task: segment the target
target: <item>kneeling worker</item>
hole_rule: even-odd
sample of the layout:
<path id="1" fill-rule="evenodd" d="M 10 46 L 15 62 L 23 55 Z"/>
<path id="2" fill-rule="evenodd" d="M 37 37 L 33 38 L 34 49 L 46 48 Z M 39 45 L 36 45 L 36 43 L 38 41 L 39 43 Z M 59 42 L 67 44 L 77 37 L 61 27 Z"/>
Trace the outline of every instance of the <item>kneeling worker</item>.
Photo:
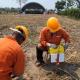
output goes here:
<path id="1" fill-rule="evenodd" d="M 28 29 L 26 27 L 22 26 L 16 26 L 16 28 L 15 29 L 11 28 L 9 28 L 13 31 L 11 35 L 5 36 L 5 37 L 0 39 L 0 80 L 12 80 L 11 75 L 13 77 L 17 77 L 17 80 L 19 80 L 20 77 L 20 80 L 23 80 L 21 79 L 24 72 L 25 62 L 25 58 L 24 53 L 20 45 L 26 40 L 28 39 Z"/>
<path id="2" fill-rule="evenodd" d="M 65 49 L 67 49 L 68 46 L 70 41 L 69 35 L 61 26 L 57 18 L 53 17 L 52 17 L 48 19 L 47 23 L 47 27 L 45 27 L 41 30 L 39 38 L 40 40 L 40 42 L 36 48 L 36 50 L 37 60 L 36 65 L 40 65 L 44 64 L 43 57 L 43 51 L 48 51 L 49 47 L 52 46 L 53 46 L 54 49 L 58 49 L 57 48 L 59 49 L 59 46 L 62 40 L 63 39 L 65 43 L 64 48 Z"/>

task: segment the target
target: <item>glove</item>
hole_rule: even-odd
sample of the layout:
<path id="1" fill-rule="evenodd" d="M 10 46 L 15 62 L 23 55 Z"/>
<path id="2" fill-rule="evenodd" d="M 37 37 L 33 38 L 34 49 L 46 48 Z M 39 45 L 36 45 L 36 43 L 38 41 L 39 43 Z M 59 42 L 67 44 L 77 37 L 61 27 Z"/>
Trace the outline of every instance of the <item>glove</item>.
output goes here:
<path id="1" fill-rule="evenodd" d="M 65 43 L 64 46 L 65 51 L 68 47 L 70 45 L 68 44 L 70 43 Z"/>
<path id="2" fill-rule="evenodd" d="M 51 46 L 49 47 L 56 48 L 57 48 L 57 45 L 55 44 L 51 44 Z"/>
<path id="3" fill-rule="evenodd" d="M 57 45 L 55 44 L 47 43 L 47 45 L 48 47 L 57 48 Z"/>
<path id="4" fill-rule="evenodd" d="M 49 48 L 51 45 L 50 43 L 46 43 L 46 44 Z"/>

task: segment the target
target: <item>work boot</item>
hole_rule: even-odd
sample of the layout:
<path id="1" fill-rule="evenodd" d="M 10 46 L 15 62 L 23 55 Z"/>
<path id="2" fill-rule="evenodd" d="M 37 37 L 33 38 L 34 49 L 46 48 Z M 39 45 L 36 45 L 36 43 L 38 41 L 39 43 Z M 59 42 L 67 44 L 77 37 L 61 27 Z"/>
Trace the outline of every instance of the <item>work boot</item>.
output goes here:
<path id="1" fill-rule="evenodd" d="M 36 61 L 36 66 L 39 66 L 37 67 L 42 66 L 46 63 L 43 61 L 39 62 L 41 61 Z"/>

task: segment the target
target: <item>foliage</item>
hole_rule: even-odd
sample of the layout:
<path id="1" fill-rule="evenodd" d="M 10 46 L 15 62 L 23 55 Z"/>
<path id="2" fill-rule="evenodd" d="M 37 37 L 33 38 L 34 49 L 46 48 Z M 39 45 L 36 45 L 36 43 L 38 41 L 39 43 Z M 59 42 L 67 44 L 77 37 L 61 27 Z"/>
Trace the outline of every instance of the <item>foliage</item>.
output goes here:
<path id="1" fill-rule="evenodd" d="M 78 19 L 80 19 L 80 9 L 76 8 L 75 9 L 73 8 L 69 9 L 67 9 L 61 12 L 60 14 L 64 15 Z"/>
<path id="2" fill-rule="evenodd" d="M 0 14 L 12 13 L 18 13 L 20 9 L 18 8 L 0 8 Z"/>
<path id="3" fill-rule="evenodd" d="M 69 16 L 77 19 L 80 19 L 80 0 L 60 0 L 62 1 L 57 1 L 56 6 L 58 14 Z M 76 3 L 76 7 L 75 5 Z"/>
<path id="4" fill-rule="evenodd" d="M 80 0 L 74 0 L 77 1 L 78 5 L 78 8 L 80 8 Z"/>
<path id="5" fill-rule="evenodd" d="M 55 6 L 58 12 L 62 10 L 62 8 L 63 10 L 66 2 L 62 0 L 63 1 L 57 1 Z"/>
<path id="6" fill-rule="evenodd" d="M 74 0 L 67 0 L 66 5 L 67 9 L 68 8 L 74 5 L 75 4 Z"/>
<path id="7" fill-rule="evenodd" d="M 78 7 L 76 8 L 80 8 L 80 0 L 63 0 L 66 1 L 66 5 L 67 3 L 66 7 L 68 8 L 75 5 Z"/>

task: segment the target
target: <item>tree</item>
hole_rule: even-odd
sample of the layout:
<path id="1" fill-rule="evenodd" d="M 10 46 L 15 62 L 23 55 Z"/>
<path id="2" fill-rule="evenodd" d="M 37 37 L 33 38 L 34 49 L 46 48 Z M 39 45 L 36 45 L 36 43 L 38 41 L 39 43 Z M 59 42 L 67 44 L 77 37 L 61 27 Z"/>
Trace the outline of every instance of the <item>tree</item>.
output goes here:
<path id="1" fill-rule="evenodd" d="M 57 10 L 59 12 L 64 9 L 65 5 L 66 2 L 62 0 L 61 1 L 57 1 L 55 7 Z"/>
<path id="2" fill-rule="evenodd" d="M 75 0 L 78 4 L 78 8 L 80 8 L 80 0 Z"/>
<path id="3" fill-rule="evenodd" d="M 74 5 L 74 0 L 67 0 L 67 7 L 70 7 Z"/>
<path id="4" fill-rule="evenodd" d="M 66 1 L 66 5 L 67 3 L 66 7 L 68 8 L 75 5 L 79 8 L 80 8 L 80 0 L 63 0 Z"/>
<path id="5" fill-rule="evenodd" d="M 23 3 L 24 3 L 28 0 L 16 0 L 19 4 L 21 10 L 22 4 Z"/>
<path id="6" fill-rule="evenodd" d="M 19 12 L 22 13 L 21 7 L 22 9 L 22 3 L 24 3 L 28 0 L 16 0 L 19 4 L 20 8 Z"/>

